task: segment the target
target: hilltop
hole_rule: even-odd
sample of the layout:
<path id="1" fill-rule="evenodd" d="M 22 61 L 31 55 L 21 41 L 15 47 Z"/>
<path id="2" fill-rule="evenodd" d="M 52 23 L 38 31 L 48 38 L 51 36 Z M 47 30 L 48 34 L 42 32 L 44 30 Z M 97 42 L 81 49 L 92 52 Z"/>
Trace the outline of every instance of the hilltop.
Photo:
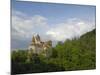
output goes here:
<path id="1" fill-rule="evenodd" d="M 64 71 L 80 70 L 95 69 L 96 67 L 96 31 L 95 29 L 93 30 L 89 32 L 88 32 L 80 37 L 81 38 L 76 39 L 76 38 L 71 40 L 67 40 L 62 43 L 59 42 L 56 46 L 52 48 L 52 55 L 49 57 L 45 57 L 41 55 L 35 55 L 35 54 L 32 56 L 31 57 L 32 60 L 29 62 L 26 61 L 27 57 L 27 51 L 24 51 L 12 52 L 12 74 L 27 73 L 34 73 L 47 72 Z"/>

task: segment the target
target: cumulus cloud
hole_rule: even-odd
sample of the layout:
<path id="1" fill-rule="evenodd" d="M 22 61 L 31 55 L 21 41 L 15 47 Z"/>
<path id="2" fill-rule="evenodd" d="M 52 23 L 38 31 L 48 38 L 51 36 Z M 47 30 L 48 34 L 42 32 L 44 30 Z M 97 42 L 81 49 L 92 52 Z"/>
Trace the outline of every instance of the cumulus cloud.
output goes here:
<path id="1" fill-rule="evenodd" d="M 15 48 L 25 48 L 29 45 L 29 41 L 30 42 L 33 35 L 36 34 L 42 34 L 40 35 L 44 34 L 44 32 L 48 29 L 47 22 L 47 18 L 44 17 L 39 15 L 28 16 L 25 14 L 21 12 L 17 11 L 15 11 L 13 9 L 12 14 L 12 25 L 11 30 L 12 30 L 11 34 L 12 38 L 11 37 L 12 41 L 12 49 Z"/>
<path id="2" fill-rule="evenodd" d="M 43 40 L 61 41 L 63 41 L 67 39 L 71 39 L 77 37 L 77 38 L 89 31 L 93 30 L 95 27 L 95 23 L 90 22 L 88 21 L 82 20 L 78 18 L 75 18 L 67 19 L 61 23 L 57 22 L 59 23 L 54 25 L 49 25 L 48 20 L 50 19 L 40 15 L 37 15 L 29 16 L 21 12 L 13 10 L 12 13 L 12 45 L 15 45 L 13 46 L 12 46 L 13 48 L 16 45 L 17 46 L 21 45 L 19 44 L 27 43 L 28 46 L 28 41 L 31 40 L 32 36 L 35 34 L 39 34 Z M 18 42 L 19 41 L 21 42 Z"/>
<path id="3" fill-rule="evenodd" d="M 36 15 L 31 17 L 26 17 L 26 16 L 23 16 L 23 17 L 18 16 L 18 15 L 21 15 L 22 13 L 21 14 L 17 12 L 18 13 L 18 15 L 16 15 L 16 12 L 15 15 L 14 14 L 12 15 L 12 36 L 15 38 L 17 37 L 23 38 L 24 37 L 24 38 L 29 38 L 32 34 L 35 34 L 36 32 L 39 32 L 41 28 L 41 31 L 45 28 L 47 28 L 47 19 L 39 15 Z M 23 18 L 23 17 L 25 17 Z"/>
<path id="4" fill-rule="evenodd" d="M 87 32 L 88 32 L 94 29 L 95 27 L 95 25 L 90 23 L 90 22 L 83 21 L 75 18 L 73 19 L 71 19 L 64 23 L 57 24 L 56 27 L 54 27 L 47 31 L 46 34 L 50 36 L 52 39 L 52 40 L 61 41 L 65 41 L 67 39 L 71 39 L 77 37 L 75 38 L 79 38 L 79 37 Z"/>

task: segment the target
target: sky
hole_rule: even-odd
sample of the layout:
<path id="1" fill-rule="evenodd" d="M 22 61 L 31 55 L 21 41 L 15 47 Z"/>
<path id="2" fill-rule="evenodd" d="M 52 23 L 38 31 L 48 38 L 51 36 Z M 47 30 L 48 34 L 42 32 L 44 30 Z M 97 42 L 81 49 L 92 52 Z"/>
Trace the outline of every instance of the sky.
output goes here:
<path id="1" fill-rule="evenodd" d="M 60 41 L 64 42 L 67 39 L 79 38 L 82 35 L 94 29 L 95 29 L 95 13 L 96 8 L 95 6 L 85 5 L 79 5 L 65 4 L 47 3 L 32 2 L 28 2 L 18 1 L 12 0 L 12 9 L 11 7 L 12 14 L 11 33 L 11 48 L 14 49 L 23 49 L 28 48 L 28 47 L 31 42 L 32 36 L 38 34 L 40 35 L 42 41 L 46 41 L 51 40 L 53 41 L 53 43 Z"/>

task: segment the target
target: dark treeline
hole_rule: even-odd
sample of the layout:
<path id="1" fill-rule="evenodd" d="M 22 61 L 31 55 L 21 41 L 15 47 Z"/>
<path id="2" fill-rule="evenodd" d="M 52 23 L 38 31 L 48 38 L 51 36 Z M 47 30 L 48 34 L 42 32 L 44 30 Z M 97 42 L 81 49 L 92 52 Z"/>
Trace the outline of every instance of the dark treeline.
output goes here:
<path id="1" fill-rule="evenodd" d="M 11 64 L 12 62 L 11 66 L 12 74 L 34 73 L 48 72 L 63 71 L 81 70 L 94 69 L 96 68 L 96 30 L 94 30 L 92 31 L 87 33 L 80 37 L 79 39 L 67 40 L 63 43 L 59 42 L 56 46 L 57 47 L 52 48 L 52 55 L 49 57 L 45 57 L 41 55 L 39 55 L 33 54 L 32 57 L 31 61 L 29 62 L 26 61 L 27 57 L 27 50 L 24 50 L 12 51 L 11 60 Z"/>

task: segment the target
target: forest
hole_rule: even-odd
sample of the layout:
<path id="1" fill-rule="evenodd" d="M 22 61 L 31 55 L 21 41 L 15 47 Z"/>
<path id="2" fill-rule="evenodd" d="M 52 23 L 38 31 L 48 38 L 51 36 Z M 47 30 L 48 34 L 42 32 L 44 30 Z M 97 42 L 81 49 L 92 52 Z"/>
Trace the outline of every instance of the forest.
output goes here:
<path id="1" fill-rule="evenodd" d="M 41 55 L 33 54 L 31 57 L 31 61 L 29 62 L 26 61 L 27 57 L 27 50 L 23 50 L 13 51 L 11 53 L 11 73 L 12 75 L 16 74 L 20 74 L 35 73 L 52 72 L 63 71 L 67 71 L 80 70 L 84 70 L 95 69 L 96 67 L 96 29 L 93 30 L 83 35 L 79 38 L 75 38 L 71 40 L 67 40 L 62 43 L 63 42 L 58 42 L 56 46 L 52 48 L 52 55 L 49 57 L 44 57 L 44 56 L 40 54 Z"/>

